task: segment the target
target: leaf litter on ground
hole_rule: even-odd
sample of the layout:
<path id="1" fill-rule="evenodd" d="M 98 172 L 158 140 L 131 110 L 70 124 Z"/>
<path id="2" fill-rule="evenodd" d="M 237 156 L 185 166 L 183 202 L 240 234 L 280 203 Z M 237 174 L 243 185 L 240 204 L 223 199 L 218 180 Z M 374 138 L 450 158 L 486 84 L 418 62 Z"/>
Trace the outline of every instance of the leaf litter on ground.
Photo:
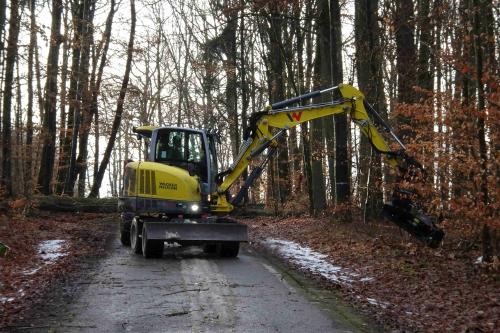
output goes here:
<path id="1" fill-rule="evenodd" d="M 26 217 L 21 215 L 7 216 L 3 215 L 0 219 L 0 238 L 10 249 L 5 257 L 0 258 L 0 328 L 5 327 L 19 318 L 34 304 L 41 301 L 45 293 L 53 286 L 56 281 L 61 279 L 72 270 L 81 258 L 91 256 L 96 256 L 104 252 L 105 241 L 109 236 L 110 232 L 103 220 L 117 218 L 111 214 L 81 213 L 66 213 L 40 212 L 44 216 L 32 217 Z"/>
<path id="2" fill-rule="evenodd" d="M 441 249 L 429 249 L 402 232 L 396 227 L 385 222 L 336 222 L 326 218 L 295 217 L 283 218 L 259 217 L 239 220 L 249 226 L 250 239 L 253 244 L 270 249 L 289 263 L 313 276 L 318 276 L 321 283 L 341 290 L 346 299 L 390 329 L 421 332 L 496 332 L 500 324 L 500 279 L 497 271 L 485 271 L 476 263 L 480 249 L 472 248 L 465 252 L 454 245 L 465 236 L 448 232 Z M 321 270 L 330 263 L 334 272 L 339 266 L 341 272 L 352 280 L 334 278 L 328 279 L 328 274 L 321 274 Z M 365 277 L 373 280 L 362 281 Z"/>

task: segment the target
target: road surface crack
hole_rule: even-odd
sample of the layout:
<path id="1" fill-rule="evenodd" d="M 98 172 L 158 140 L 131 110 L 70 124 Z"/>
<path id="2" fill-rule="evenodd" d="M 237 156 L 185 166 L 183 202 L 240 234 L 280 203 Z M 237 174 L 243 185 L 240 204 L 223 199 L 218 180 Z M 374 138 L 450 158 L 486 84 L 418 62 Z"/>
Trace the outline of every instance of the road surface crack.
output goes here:
<path id="1" fill-rule="evenodd" d="M 175 312 L 166 314 L 165 316 L 168 317 L 180 316 L 189 314 L 189 311 L 178 311 L 180 312 Z"/>
<path id="2" fill-rule="evenodd" d="M 161 295 L 163 296 L 167 296 L 181 293 L 194 291 L 198 292 L 203 291 L 207 291 L 210 289 L 206 288 L 198 288 L 196 289 L 190 289 L 180 290 L 175 292 L 164 294 Z"/>

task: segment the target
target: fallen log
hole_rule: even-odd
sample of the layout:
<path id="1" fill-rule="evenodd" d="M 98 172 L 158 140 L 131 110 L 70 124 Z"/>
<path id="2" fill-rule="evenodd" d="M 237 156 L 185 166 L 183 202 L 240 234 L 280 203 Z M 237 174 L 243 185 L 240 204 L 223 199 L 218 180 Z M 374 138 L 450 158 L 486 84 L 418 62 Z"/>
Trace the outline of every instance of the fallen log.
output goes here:
<path id="1" fill-rule="evenodd" d="M 272 212 L 265 208 L 265 206 L 261 204 L 248 204 L 243 206 L 235 207 L 231 215 L 240 217 L 244 217 L 251 216 L 249 217 L 258 216 L 274 216 L 273 212 Z"/>
<path id="2" fill-rule="evenodd" d="M 63 212 L 82 212 L 105 213 L 112 213 L 117 212 L 117 205 L 118 203 L 117 198 L 79 198 L 63 196 L 35 196 L 33 199 L 33 208 L 52 211 Z"/>

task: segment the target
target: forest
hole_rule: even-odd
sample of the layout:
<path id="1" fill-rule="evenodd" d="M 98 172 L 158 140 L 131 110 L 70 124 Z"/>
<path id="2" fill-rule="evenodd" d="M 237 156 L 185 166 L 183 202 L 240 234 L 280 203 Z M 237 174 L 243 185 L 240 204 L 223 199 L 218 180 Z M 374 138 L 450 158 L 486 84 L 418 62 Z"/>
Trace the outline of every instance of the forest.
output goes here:
<path id="1" fill-rule="evenodd" d="M 323 331 L 296 298 L 313 283 L 323 288 L 314 305 L 322 309 L 344 300 L 370 318 L 370 325 L 348 331 L 373 332 L 380 323 L 383 332 L 496 332 L 500 324 L 500 111 L 500 8 L 494 0 L 9 0 L 0 0 L 0 329 L 14 332 L 37 329 L 53 331 L 100 331 L 144 330 L 150 323 L 192 331 L 201 326 L 213 331 L 248 331 L 260 326 L 262 331 Z M 136 215 L 127 230 L 120 221 L 120 240 L 118 234 L 117 198 L 125 192 L 124 173 L 126 162 L 148 160 L 147 140 L 139 140 L 133 128 L 146 125 L 206 129 L 219 138 L 217 145 L 219 172 L 228 169 L 237 158 L 255 115 L 277 102 L 344 83 L 356 87 L 405 145 L 405 153 L 423 166 L 423 172 L 404 178 L 373 147 L 348 112 L 315 119 L 279 133 L 274 155 L 243 199 L 245 206 L 230 218 L 248 228 L 248 241 L 242 247 L 240 258 L 223 259 L 205 252 L 206 247 L 164 248 L 161 240 L 160 259 L 139 258 L 125 242 L 139 239 Z M 446 235 L 430 248 L 382 218 L 382 207 L 393 198 L 394 189 L 412 190 L 425 213 L 433 217 Z M 269 154 L 250 163 L 233 190 L 238 190 Z M 334 101 L 339 96 L 329 93 L 300 103 L 302 107 Z M 377 127 L 394 151 L 402 148 L 381 126 Z M 151 221 L 144 221 L 141 236 L 142 250 L 147 249 L 147 227 Z M 297 263 L 313 255 L 322 260 L 304 268 Z M 325 277 L 324 266 L 337 273 Z M 222 244 L 208 244 L 221 253 Z M 66 310 L 79 303 L 79 311 Z M 45 202 L 58 204 L 44 209 Z M 349 319 L 342 311 L 334 315 Z M 323 296 L 326 289 L 336 296 Z"/>
<path id="2" fill-rule="evenodd" d="M 389 121 L 410 152 L 427 170 L 426 182 L 416 185 L 429 211 L 449 222 L 449 228 L 483 230 L 483 240 L 494 239 L 499 226 L 499 79 L 499 11 L 493 0 L 408 0 L 388 1 L 366 0 L 278 0 L 274 1 L 216 0 L 206 1 L 190 0 L 71 0 L 0 0 L 1 194 L 4 198 L 30 197 L 35 194 L 92 197 L 119 196 L 124 161 L 143 159 L 147 148 L 132 134 L 132 127 L 143 125 L 213 128 L 220 133 L 219 162 L 224 170 L 236 156 L 251 114 L 274 102 L 344 82 L 358 87 L 383 118 Z M 382 203 L 390 197 L 395 181 L 394 174 L 346 115 L 319 119 L 289 130 L 276 155 L 246 199 L 249 203 L 262 205 L 276 214 L 336 215 L 341 219 L 359 218 L 365 221 L 378 216 Z M 486 254 L 494 255 L 495 242 L 486 241 Z"/>

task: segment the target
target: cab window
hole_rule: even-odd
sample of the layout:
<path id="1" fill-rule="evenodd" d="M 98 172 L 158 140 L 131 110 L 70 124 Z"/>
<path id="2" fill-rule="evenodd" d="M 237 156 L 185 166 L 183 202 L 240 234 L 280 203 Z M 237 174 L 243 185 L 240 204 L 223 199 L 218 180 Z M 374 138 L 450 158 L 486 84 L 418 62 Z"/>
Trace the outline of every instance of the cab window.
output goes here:
<path id="1" fill-rule="evenodd" d="M 181 161 L 185 160 L 185 132 L 181 131 L 163 131 L 159 133 L 157 141 L 155 153 L 157 161 Z"/>
<path id="2" fill-rule="evenodd" d="M 156 161 L 177 162 L 194 162 L 198 163 L 202 161 L 204 157 L 204 147 L 201 133 L 178 130 L 163 130 L 158 133 L 157 141 L 155 151 L 155 155 Z"/>
<path id="3" fill-rule="evenodd" d="M 190 135 L 189 133 L 188 145 L 189 161 L 196 162 L 200 162 L 202 159 L 204 154 L 203 153 L 204 149 L 201 135 L 197 133 L 191 133 Z"/>

